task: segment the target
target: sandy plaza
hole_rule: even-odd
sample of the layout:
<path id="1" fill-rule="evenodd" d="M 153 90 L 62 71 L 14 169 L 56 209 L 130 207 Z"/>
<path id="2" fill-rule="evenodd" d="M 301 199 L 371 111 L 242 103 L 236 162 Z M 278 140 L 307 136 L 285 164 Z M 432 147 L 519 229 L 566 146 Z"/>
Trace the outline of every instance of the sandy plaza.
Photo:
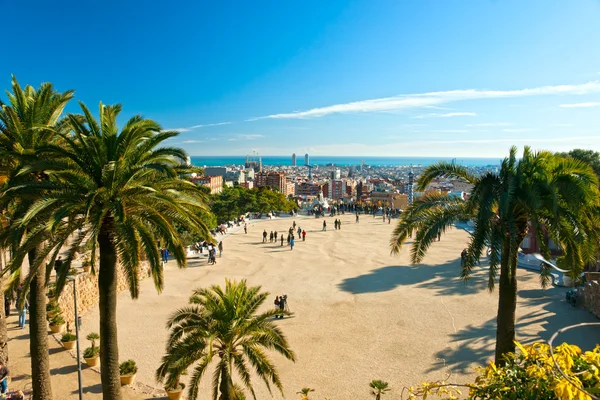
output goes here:
<path id="1" fill-rule="evenodd" d="M 374 378 L 388 381 L 393 390 L 391 398 L 399 398 L 403 387 L 416 384 L 426 379 L 441 379 L 446 373 L 444 362 L 453 374 L 452 380 L 461 383 L 474 376 L 474 367 L 489 362 L 493 357 L 497 292 L 487 292 L 487 273 L 485 260 L 467 285 L 459 280 L 460 254 L 469 236 L 462 230 L 452 229 L 433 245 L 422 265 L 409 264 L 409 248 L 404 248 L 399 256 L 390 256 L 389 241 L 394 225 L 368 215 L 361 215 L 357 224 L 353 214 L 340 216 L 342 223 L 340 231 L 334 230 L 332 217 L 318 218 L 304 217 L 251 221 L 246 235 L 241 228 L 223 237 L 224 250 L 216 265 L 207 265 L 206 254 L 190 257 L 188 269 L 178 270 L 173 260 L 166 265 L 165 290 L 160 294 L 156 293 L 151 279 L 143 280 L 140 298 L 132 301 L 127 290 L 119 294 L 118 317 L 120 359 L 135 359 L 139 367 L 137 380 L 146 393 L 124 392 L 132 399 L 149 398 L 160 393 L 161 386 L 154 381 L 154 374 L 162 356 L 168 332 L 165 326 L 166 318 L 178 308 L 185 306 L 193 289 L 216 284 L 223 285 L 225 279 L 246 279 L 250 285 L 258 285 L 272 294 L 264 307 L 272 307 L 276 295 L 287 294 L 293 317 L 278 321 L 297 356 L 296 364 L 273 356 L 283 381 L 286 398 L 293 398 L 302 387 L 316 388 L 315 398 L 349 399 L 358 394 L 367 398 L 369 382 Z M 596 320 L 587 310 L 573 308 L 564 301 L 564 288 L 541 289 L 536 273 L 519 270 L 520 283 L 517 313 L 518 339 L 524 342 L 547 339 L 559 328 L 574 323 Z M 76 370 L 72 365 L 56 365 L 53 381 L 61 398 L 76 398 L 77 383 Z M 262 230 L 286 232 L 294 222 L 307 232 L 306 241 L 297 240 L 293 252 L 285 243 L 262 243 Z M 87 398 L 99 398 L 99 375 L 84 368 L 84 385 Z M 560 338 L 589 348 L 595 344 L 593 332 L 583 330 Z M 98 329 L 98 311 L 94 310 L 83 317 L 83 336 Z M 75 360 L 58 350 L 51 352 L 51 363 L 74 364 Z M 271 398 L 264 384 L 256 378 L 254 385 L 259 399 Z M 210 393 L 210 370 L 201 384 L 201 393 Z M 327 221 L 327 232 L 322 231 L 323 220 Z M 21 335 L 21 331 L 11 331 L 11 336 Z M 273 399 L 282 398 L 277 392 L 273 392 Z"/>

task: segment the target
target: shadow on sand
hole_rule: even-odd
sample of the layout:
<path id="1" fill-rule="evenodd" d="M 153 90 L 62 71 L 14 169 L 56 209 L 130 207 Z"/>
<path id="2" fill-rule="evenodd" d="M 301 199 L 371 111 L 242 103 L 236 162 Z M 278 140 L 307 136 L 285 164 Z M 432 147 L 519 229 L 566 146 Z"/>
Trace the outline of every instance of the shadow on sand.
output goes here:
<path id="1" fill-rule="evenodd" d="M 430 265 L 426 264 L 382 267 L 371 271 L 367 274 L 345 279 L 338 285 L 341 290 L 354 294 L 373 293 L 389 291 L 401 286 L 415 286 L 420 288 L 436 289 L 436 295 L 473 294 L 487 289 L 487 269 L 483 265 L 474 269 L 471 277 L 468 282 L 462 281 L 459 276 L 460 272 L 460 258 L 440 265 Z"/>
<path id="2" fill-rule="evenodd" d="M 387 266 L 373 270 L 366 274 L 344 280 L 338 285 L 341 290 L 354 294 L 375 293 L 393 290 L 402 286 L 412 286 L 431 290 L 431 296 L 471 294 L 487 291 L 488 275 L 487 262 L 475 268 L 469 281 L 465 282 L 460 279 L 460 258 L 440 265 L 424 265 Z M 524 344 L 542 340 L 546 341 L 558 330 L 563 327 L 583 322 L 598 322 L 592 314 L 581 308 L 574 308 L 565 301 L 566 288 L 552 287 L 548 289 L 538 289 L 522 290 L 518 292 L 516 333 L 518 340 Z M 453 373 L 471 373 L 475 365 L 485 365 L 494 358 L 496 327 L 495 317 L 480 325 L 470 325 L 455 333 L 449 334 L 448 341 L 449 346 L 435 354 L 435 358 L 442 359 Z M 592 350 L 600 340 L 600 330 L 596 327 L 587 327 L 566 332 L 557 338 L 555 345 L 565 342 L 576 344 L 584 350 Z M 442 362 L 432 364 L 427 372 L 441 371 L 444 367 Z"/>

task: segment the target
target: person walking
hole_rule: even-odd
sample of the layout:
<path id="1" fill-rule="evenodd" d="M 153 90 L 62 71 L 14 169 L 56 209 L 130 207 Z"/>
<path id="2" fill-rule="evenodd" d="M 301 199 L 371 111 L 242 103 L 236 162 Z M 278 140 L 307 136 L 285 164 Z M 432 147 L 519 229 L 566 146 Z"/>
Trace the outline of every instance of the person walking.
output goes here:
<path id="1" fill-rule="evenodd" d="M 305 241 L 306 233 L 306 232 L 304 229 L 302 232 L 302 241 Z"/>
<path id="2" fill-rule="evenodd" d="M 297 232 L 298 233 L 298 237 L 300 238 L 302 230 L 299 226 Z"/>
<path id="3" fill-rule="evenodd" d="M 342 219 L 338 220 L 338 230 L 341 230 L 341 220 Z"/>
<path id="4" fill-rule="evenodd" d="M 274 233 L 274 241 L 276 244 L 278 236 L 278 232 L 276 230 Z"/>
<path id="5" fill-rule="evenodd" d="M 281 242 L 281 248 L 283 246 L 284 238 L 283 234 L 282 233 L 280 238 Z"/>
<path id="6" fill-rule="evenodd" d="M 267 232 L 265 229 L 263 232 L 263 243 L 266 243 L 267 237 Z"/>
<path id="7" fill-rule="evenodd" d="M 244 223 L 244 231 L 246 235 L 247 233 L 247 223 Z"/>
<path id="8" fill-rule="evenodd" d="M 359 223 L 359 215 L 357 211 L 356 216 L 356 223 Z"/>
<path id="9" fill-rule="evenodd" d="M 274 233 L 275 232 L 271 231 L 269 237 L 269 242 L 273 242 L 274 237 Z"/>
<path id="10" fill-rule="evenodd" d="M 219 255 L 221 257 L 222 257 L 223 247 L 223 241 L 220 241 L 218 245 Z"/>
<path id="11" fill-rule="evenodd" d="M 293 227 L 294 231 L 296 227 L 296 223 L 294 220 L 293 222 Z"/>
<path id="12" fill-rule="evenodd" d="M 292 234 L 288 234 L 287 239 L 287 244 L 289 245 L 290 243 Z"/>
<path id="13" fill-rule="evenodd" d="M 279 296 L 276 296 L 275 300 L 274 301 L 274 305 L 276 309 L 280 309 L 280 303 L 281 301 Z M 278 314 L 274 316 L 276 319 L 280 317 L 279 316 Z"/>
<path id="14" fill-rule="evenodd" d="M 5 317 L 11 316 L 10 315 L 11 304 L 12 300 L 9 291 L 6 291 L 4 295 L 4 305 Z"/>
<path id="15" fill-rule="evenodd" d="M 290 249 L 293 250 L 295 242 L 293 234 L 290 241 Z"/>
<path id="16" fill-rule="evenodd" d="M 10 372 L 9 368 L 5 365 L 3 360 L 0 360 L 0 393 L 4 399 L 7 394 L 8 394 L 8 380 L 10 376 Z"/>
<path id="17" fill-rule="evenodd" d="M 322 231 L 326 231 L 327 225 L 325 219 L 323 222 L 323 227 Z"/>

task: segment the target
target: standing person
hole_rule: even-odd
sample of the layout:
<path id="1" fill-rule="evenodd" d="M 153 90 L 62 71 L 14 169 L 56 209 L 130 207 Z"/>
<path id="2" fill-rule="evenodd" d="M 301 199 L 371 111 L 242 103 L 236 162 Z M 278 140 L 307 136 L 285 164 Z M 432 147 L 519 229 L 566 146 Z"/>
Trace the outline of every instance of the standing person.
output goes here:
<path id="1" fill-rule="evenodd" d="M 6 291 L 4 295 L 4 303 L 5 313 L 5 317 L 8 317 L 10 314 L 11 304 L 12 300 L 9 291 Z"/>
<path id="2" fill-rule="evenodd" d="M 269 237 L 269 242 L 273 242 L 274 236 L 273 230 L 272 232 L 271 230 Z"/>
<path id="3" fill-rule="evenodd" d="M 221 240 L 218 245 L 219 255 L 221 257 L 222 257 L 223 247 L 223 243 Z"/>
<path id="4" fill-rule="evenodd" d="M 61 256 L 60 255 L 56 261 L 55 260 L 54 268 L 56 276 L 55 277 L 56 281 L 58 278 L 59 272 L 63 264 L 63 261 Z"/>
<path id="5" fill-rule="evenodd" d="M 322 231 L 326 231 L 327 225 L 325 219 L 323 222 L 323 227 Z"/>
<path id="6" fill-rule="evenodd" d="M 267 233 L 266 228 L 263 232 L 263 243 L 266 243 L 267 237 Z"/>
<path id="7" fill-rule="evenodd" d="M 302 236 L 301 235 L 302 230 L 299 226 L 297 232 L 298 233 L 298 237 Z"/>
<path id="8" fill-rule="evenodd" d="M 280 298 L 279 308 L 282 312 L 285 311 L 285 298 L 286 297 L 282 296 Z M 283 313 L 278 317 L 281 319 L 285 318 L 284 317 Z"/>
<path id="9" fill-rule="evenodd" d="M 296 223 L 294 220 L 293 222 L 293 227 L 294 231 L 296 227 Z"/>
<path id="10" fill-rule="evenodd" d="M 304 229 L 302 232 L 302 241 L 305 241 L 306 233 L 306 232 Z"/>
<path id="11" fill-rule="evenodd" d="M 28 295 L 24 297 L 22 307 L 17 307 L 19 311 L 19 326 L 22 330 L 25 327 L 27 311 L 29 306 Z M 24 290 L 23 284 L 21 284 L 18 289 L 17 292 L 17 299 L 21 298 L 22 291 Z"/>
<path id="12" fill-rule="evenodd" d="M 1 392 L 3 399 L 8 393 L 8 379 L 10 376 L 10 371 L 6 365 L 5 365 L 3 360 L 0 360 L 0 394 Z"/>
<path id="13" fill-rule="evenodd" d="M 246 235 L 247 233 L 247 223 L 244 223 L 244 231 Z"/>
<path id="14" fill-rule="evenodd" d="M 281 301 L 279 296 L 276 296 L 276 297 L 274 301 L 275 308 L 277 309 L 281 308 L 279 307 L 280 305 L 280 301 Z M 279 318 L 279 315 L 276 315 L 275 317 L 276 319 Z"/>
<path id="15" fill-rule="evenodd" d="M 166 264 L 168 261 L 169 256 L 169 252 L 168 248 L 165 248 L 164 251 L 164 263 Z"/>
<path id="16" fill-rule="evenodd" d="M 290 244 L 291 250 L 293 250 L 295 242 L 293 234 L 291 237 Z"/>
<path id="17" fill-rule="evenodd" d="M 341 230 L 341 220 L 342 219 L 338 220 L 338 230 Z"/>
<path id="18" fill-rule="evenodd" d="M 282 233 L 280 237 L 281 241 L 281 246 L 283 246 L 284 238 L 283 234 Z"/>
<path id="19" fill-rule="evenodd" d="M 287 240 L 287 244 L 289 245 L 291 240 L 291 236 L 293 235 L 289 234 L 288 233 Z"/>
<path id="20" fill-rule="evenodd" d="M 357 211 L 356 216 L 356 223 L 359 223 L 359 215 Z"/>
<path id="21" fill-rule="evenodd" d="M 278 232 L 276 230 L 274 233 L 274 241 L 276 244 L 278 236 Z"/>

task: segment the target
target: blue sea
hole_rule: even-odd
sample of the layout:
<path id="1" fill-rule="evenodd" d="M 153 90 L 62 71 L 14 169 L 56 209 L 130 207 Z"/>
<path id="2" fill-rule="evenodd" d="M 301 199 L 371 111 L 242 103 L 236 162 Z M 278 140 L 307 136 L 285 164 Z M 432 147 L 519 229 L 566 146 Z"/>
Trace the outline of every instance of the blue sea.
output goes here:
<path id="1" fill-rule="evenodd" d="M 385 157 L 367 156 L 363 157 L 351 156 L 310 156 L 310 164 L 323 166 L 333 164 L 339 166 L 358 166 L 364 161 L 365 165 L 378 166 L 427 166 L 439 161 L 453 162 L 453 160 L 458 164 L 466 166 L 499 166 L 502 160 L 499 158 L 461 158 L 419 157 Z M 191 159 L 192 164 L 198 166 L 215 166 L 244 165 L 246 156 L 192 156 Z M 292 163 L 291 156 L 262 156 L 262 162 L 264 166 L 291 166 Z M 297 155 L 297 166 L 304 165 L 304 155 Z M 254 159 L 258 162 L 258 157 Z"/>

